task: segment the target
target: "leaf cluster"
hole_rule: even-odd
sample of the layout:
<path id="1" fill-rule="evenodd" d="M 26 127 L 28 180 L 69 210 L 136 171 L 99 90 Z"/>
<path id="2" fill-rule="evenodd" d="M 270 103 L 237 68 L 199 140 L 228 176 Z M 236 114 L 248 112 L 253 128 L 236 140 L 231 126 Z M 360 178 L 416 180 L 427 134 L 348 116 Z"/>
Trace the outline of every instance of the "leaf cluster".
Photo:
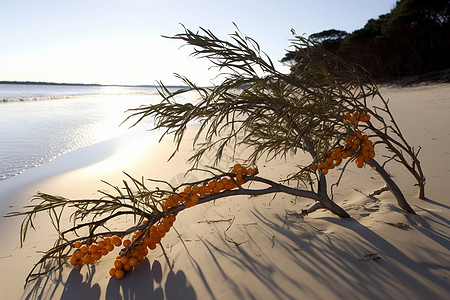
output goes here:
<path id="1" fill-rule="evenodd" d="M 144 118 L 150 117 L 154 119 L 156 129 L 163 129 L 165 134 L 173 133 L 177 146 L 174 154 L 179 148 L 188 124 L 195 122 L 200 124 L 193 143 L 197 146 L 195 154 L 189 160 L 196 166 L 207 151 L 214 151 L 216 163 L 221 159 L 226 149 L 235 149 L 240 146 L 252 149 L 247 161 L 254 162 L 264 156 L 268 159 L 294 154 L 299 151 L 311 153 L 315 161 L 320 159 L 345 136 L 350 129 L 343 121 L 347 111 L 365 110 L 367 99 L 376 94 L 377 90 L 370 78 L 364 71 L 350 66 L 330 54 L 313 42 L 297 35 L 291 42 L 299 58 L 296 70 L 290 74 L 284 74 L 276 70 L 272 62 L 253 39 L 244 35 L 238 31 L 230 35 L 230 41 L 219 39 L 211 31 L 201 28 L 197 34 L 185 28 L 185 32 L 172 37 L 195 47 L 192 55 L 209 59 L 219 69 L 222 80 L 220 84 L 209 87 L 198 87 L 188 79 L 180 75 L 176 75 L 188 87 L 172 93 L 160 82 L 159 91 L 162 98 L 161 103 L 131 109 L 128 119 L 137 118 L 136 124 Z M 183 94 L 195 92 L 198 96 L 198 102 L 185 104 L 177 102 L 176 97 Z"/>

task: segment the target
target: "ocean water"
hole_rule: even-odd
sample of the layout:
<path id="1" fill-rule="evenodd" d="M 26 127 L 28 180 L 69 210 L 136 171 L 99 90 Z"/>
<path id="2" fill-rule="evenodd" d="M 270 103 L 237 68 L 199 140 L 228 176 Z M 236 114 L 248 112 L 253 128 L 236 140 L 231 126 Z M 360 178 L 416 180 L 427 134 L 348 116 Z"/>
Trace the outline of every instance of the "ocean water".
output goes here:
<path id="1" fill-rule="evenodd" d="M 20 174 L 30 168 L 47 162 L 63 154 L 76 149 L 94 144 L 127 133 L 130 123 L 119 126 L 128 114 L 124 112 L 128 109 L 152 103 L 158 103 L 161 99 L 155 88 L 151 87 L 124 87 L 80 86 L 0 84 L 0 180 Z M 151 130 L 151 119 L 141 124 Z"/>

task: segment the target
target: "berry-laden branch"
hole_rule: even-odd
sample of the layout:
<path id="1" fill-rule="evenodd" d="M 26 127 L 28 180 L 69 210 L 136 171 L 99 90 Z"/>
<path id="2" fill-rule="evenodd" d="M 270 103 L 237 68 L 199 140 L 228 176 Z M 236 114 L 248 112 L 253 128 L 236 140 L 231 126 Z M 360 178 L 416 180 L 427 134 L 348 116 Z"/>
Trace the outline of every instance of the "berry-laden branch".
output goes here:
<path id="1" fill-rule="evenodd" d="M 242 195 L 259 195 L 283 193 L 311 199 L 318 203 L 311 208 L 302 212 L 306 214 L 320 208 L 328 208 L 321 201 L 320 194 L 313 191 L 295 188 L 261 177 L 257 176 L 258 170 L 237 164 L 228 172 L 221 172 L 209 178 L 197 182 L 187 183 L 165 190 L 159 189 L 149 190 L 144 183 L 135 179 L 128 175 L 132 180 L 137 190 L 132 190 L 129 184 L 124 181 L 125 187 L 121 189 L 115 186 L 118 196 L 104 193 L 108 199 L 91 199 L 73 200 L 42 193 L 37 194 L 33 200 L 40 199 L 42 203 L 27 206 L 27 211 L 10 213 L 5 216 L 25 216 L 22 226 L 21 241 L 25 240 L 27 230 L 31 227 L 35 229 L 31 221 L 37 213 L 55 211 L 60 208 L 60 216 L 65 209 L 72 209 L 71 216 L 73 220 L 72 226 L 64 230 L 60 230 L 65 224 L 61 223 L 64 218 L 59 218 L 55 226 L 58 236 L 54 246 L 46 252 L 33 268 L 26 279 L 27 282 L 63 267 L 66 261 L 77 268 L 95 263 L 118 247 L 122 247 L 109 273 L 113 277 L 121 279 L 138 264 L 143 261 L 150 251 L 155 249 L 174 224 L 177 214 L 188 208 L 218 199 Z M 119 218 L 128 215 L 138 217 L 130 228 L 110 230 L 111 225 L 117 225 Z M 251 182 L 262 184 L 266 187 L 254 188 L 248 187 Z"/>

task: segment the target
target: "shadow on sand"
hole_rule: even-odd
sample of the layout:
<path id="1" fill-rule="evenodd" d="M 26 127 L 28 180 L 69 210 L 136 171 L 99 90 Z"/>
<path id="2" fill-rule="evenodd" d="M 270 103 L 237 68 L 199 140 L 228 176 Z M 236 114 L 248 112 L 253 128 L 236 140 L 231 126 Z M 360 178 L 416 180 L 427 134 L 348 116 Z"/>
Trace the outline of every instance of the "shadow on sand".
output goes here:
<path id="1" fill-rule="evenodd" d="M 248 299 L 258 299 L 262 293 L 242 284 L 243 278 L 233 277 L 229 270 L 231 265 L 242 270 L 242 274 L 248 274 L 247 280 L 254 280 L 267 288 L 267 298 L 298 299 L 299 295 L 315 295 L 317 283 L 337 299 L 356 299 L 363 296 L 370 299 L 390 299 L 405 296 L 405 291 L 410 295 L 423 299 L 431 298 L 436 294 L 435 287 L 441 287 L 440 292 L 450 289 L 450 282 L 445 277 L 436 275 L 433 270 L 450 271 L 445 252 L 434 253 L 435 259 L 443 264 L 425 263 L 420 256 L 413 259 L 387 240 L 366 226 L 353 219 L 341 219 L 330 217 L 321 218 L 321 220 L 328 222 L 339 232 L 346 232 L 344 236 L 325 233 L 302 220 L 287 222 L 285 216 L 275 215 L 267 218 L 255 208 L 252 211 L 253 219 L 257 221 L 257 226 L 253 226 L 250 233 L 245 226 L 237 234 L 241 243 L 230 242 L 229 238 L 223 236 L 221 242 L 212 243 L 208 240 L 200 239 L 210 256 L 208 260 L 214 262 L 221 278 L 225 280 L 237 298 Z M 420 239 L 426 240 L 428 238 L 448 249 L 450 240 L 440 232 L 422 225 L 428 222 L 418 215 L 415 221 L 420 220 L 421 224 L 411 221 L 412 228 L 420 233 Z M 283 256 L 284 264 L 280 265 L 270 252 L 272 247 L 282 247 L 278 255 Z M 256 236 L 266 235 L 269 243 L 263 244 L 252 239 L 256 232 L 260 231 Z M 219 279 L 202 276 L 205 286 L 214 286 L 214 281 Z M 373 260 L 363 254 L 377 253 L 381 256 Z M 400 290 L 379 288 L 390 287 L 395 283 Z M 316 287 L 308 286 L 311 279 L 316 283 Z M 295 290 L 287 290 L 285 286 L 295 286 Z M 275 281 L 273 273 L 277 276 Z"/>
<path id="2" fill-rule="evenodd" d="M 449 272 L 448 257 L 446 252 L 433 253 L 434 260 L 443 264 L 426 263 L 426 259 L 419 258 L 403 252 L 393 244 L 363 224 L 353 219 L 339 219 L 331 217 L 324 217 L 318 220 L 341 232 L 337 234 L 322 231 L 303 219 L 291 220 L 279 214 L 268 215 L 260 212 L 256 207 L 249 212 L 256 226 L 235 226 L 235 231 L 219 235 L 214 242 L 199 237 L 201 244 L 192 248 L 179 236 L 193 271 L 197 273 L 204 290 L 208 295 L 208 299 L 218 299 L 213 283 L 223 279 L 236 299 L 256 299 L 261 297 L 261 292 L 242 282 L 248 280 L 266 288 L 268 299 L 297 299 L 301 296 L 317 294 L 317 285 L 337 299 L 357 299 L 363 296 L 370 299 L 389 299 L 406 297 L 405 292 L 421 299 L 431 299 L 436 293 L 435 288 L 450 291 L 450 283 L 445 277 L 436 275 L 435 270 Z M 151 263 L 146 259 L 120 281 L 111 277 L 105 291 L 96 283 L 92 283 L 95 267 L 91 269 L 91 274 L 84 279 L 78 270 L 73 269 L 64 283 L 61 275 L 55 274 L 49 277 L 40 278 L 23 298 L 27 300 L 58 298 L 57 285 L 63 285 L 61 299 L 68 300 L 72 299 L 95 300 L 102 298 L 118 300 L 143 299 L 181 299 L 194 300 L 198 297 L 194 289 L 187 279 L 183 270 L 170 271 L 165 275 L 160 262 L 156 260 Z M 431 240 L 448 249 L 450 239 L 443 232 L 450 227 L 448 221 L 427 210 L 431 218 L 416 216 L 412 218 L 407 215 L 411 228 L 407 230 L 398 229 L 400 234 L 408 234 L 413 231 L 420 240 Z M 380 257 L 376 260 L 365 259 L 363 254 L 371 251 L 378 253 Z M 229 268 L 239 269 L 241 274 L 247 274 L 248 278 L 234 277 Z M 238 236 L 239 243 L 233 241 L 234 235 Z M 308 286 L 311 281 L 315 282 L 316 286 Z M 206 256 L 201 257 L 202 264 L 198 263 L 201 254 Z M 219 227 L 213 231 L 222 232 Z M 45 289 L 47 283 L 52 289 Z M 286 290 L 286 286 L 296 287 Z M 203 265 L 205 261 L 210 263 Z"/>
<path id="3" fill-rule="evenodd" d="M 171 270 L 167 275 L 164 281 L 160 262 L 155 260 L 151 267 L 149 260 L 146 259 L 122 279 L 118 280 L 114 278 L 110 279 L 106 288 L 106 295 L 102 295 L 101 288 L 98 283 L 93 284 L 92 281 L 95 271 L 95 267 L 91 268 L 89 273 L 85 279 L 78 269 L 72 269 L 66 281 L 63 282 L 61 272 L 54 272 L 50 275 L 46 277 L 42 277 L 33 282 L 29 290 L 23 298 L 27 300 L 42 299 L 83 300 L 91 300 L 106 299 L 110 300 L 167 299 L 176 300 L 180 299 L 193 300 L 197 299 L 195 291 L 187 282 L 184 272 L 180 270 L 175 273 Z M 61 296 L 59 296 L 60 290 L 62 284 L 63 290 Z"/>

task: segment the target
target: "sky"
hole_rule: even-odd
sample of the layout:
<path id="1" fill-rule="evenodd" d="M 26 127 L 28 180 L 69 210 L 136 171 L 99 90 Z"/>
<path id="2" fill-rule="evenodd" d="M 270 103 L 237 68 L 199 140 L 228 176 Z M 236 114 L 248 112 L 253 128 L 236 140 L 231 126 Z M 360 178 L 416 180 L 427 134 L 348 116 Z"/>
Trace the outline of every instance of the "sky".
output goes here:
<path id="1" fill-rule="evenodd" d="M 255 39 L 276 64 L 277 70 L 288 70 L 279 62 L 289 48 L 292 27 L 298 35 L 307 35 L 329 29 L 336 29 L 351 32 L 363 27 L 369 19 L 388 13 L 395 5 L 396 0 L 279 0 L 275 1 L 263 0 L 126 0 L 38 0 L 0 0 L 0 81 L 40 81 L 51 82 L 150 85 L 160 81 L 167 85 L 182 84 L 173 74 L 182 74 L 199 85 L 208 85 L 219 72 L 216 68 L 211 69 L 208 61 L 189 56 L 193 49 L 189 47 L 182 47 L 182 41 L 165 38 L 161 36 L 173 36 L 184 31 L 180 23 L 195 32 L 200 26 L 210 30 L 219 38 L 228 39 L 228 34 L 235 32 L 234 22 L 244 34 Z"/>

